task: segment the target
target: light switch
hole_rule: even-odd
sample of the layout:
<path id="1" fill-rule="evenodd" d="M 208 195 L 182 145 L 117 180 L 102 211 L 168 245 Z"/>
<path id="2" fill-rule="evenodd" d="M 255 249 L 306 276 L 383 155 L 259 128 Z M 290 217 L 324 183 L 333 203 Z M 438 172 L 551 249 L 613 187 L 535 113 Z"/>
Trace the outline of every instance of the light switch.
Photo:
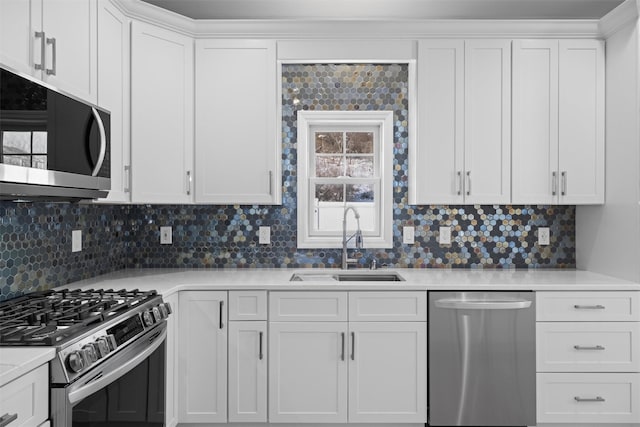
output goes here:
<path id="1" fill-rule="evenodd" d="M 443 226 L 439 227 L 439 241 L 440 245 L 446 245 L 451 244 L 451 227 L 447 226 Z"/>
<path id="2" fill-rule="evenodd" d="M 259 244 L 270 244 L 270 227 L 268 226 L 260 226 L 259 229 Z"/>
<path id="3" fill-rule="evenodd" d="M 170 226 L 161 226 L 160 229 L 160 243 L 163 244 L 172 244 L 172 227 Z"/>
<path id="4" fill-rule="evenodd" d="M 550 229 L 547 227 L 539 227 L 538 230 L 538 245 L 542 246 L 549 245 L 550 243 Z"/>
<path id="5" fill-rule="evenodd" d="M 72 252 L 77 252 L 82 251 L 82 231 L 80 230 L 73 230 L 72 233 Z"/>
<path id="6" fill-rule="evenodd" d="M 415 242 L 415 228 L 412 226 L 404 226 L 403 229 L 403 244 L 414 244 Z"/>

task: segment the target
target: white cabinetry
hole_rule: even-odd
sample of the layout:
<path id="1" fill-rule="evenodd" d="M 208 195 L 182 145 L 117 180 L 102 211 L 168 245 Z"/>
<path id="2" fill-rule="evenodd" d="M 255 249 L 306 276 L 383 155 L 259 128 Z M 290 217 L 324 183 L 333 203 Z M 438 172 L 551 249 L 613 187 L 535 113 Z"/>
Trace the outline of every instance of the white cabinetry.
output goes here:
<path id="1" fill-rule="evenodd" d="M 97 99 L 97 0 L 0 0 L 0 62 L 18 71 L 28 74 L 89 102 L 95 103 Z"/>
<path id="2" fill-rule="evenodd" d="M 98 105 L 110 112 L 111 127 L 110 132 L 111 154 L 111 189 L 107 198 L 101 200 L 108 202 L 130 202 L 130 169 L 131 165 L 130 154 L 130 20 L 125 16 L 108 0 L 99 0 L 98 7 L 98 64 L 99 68 L 98 83 Z"/>
<path id="3" fill-rule="evenodd" d="M 193 48 L 192 38 L 140 22 L 133 22 L 132 27 L 131 125 L 132 201 L 136 203 L 188 203 L 192 202 L 193 182 Z"/>
<path id="4" fill-rule="evenodd" d="M 226 423 L 227 416 L 227 291 L 186 291 L 180 293 L 179 316 L 180 329 L 178 359 L 178 423 Z"/>
<path id="5" fill-rule="evenodd" d="M 273 204 L 280 202 L 280 161 L 277 86 L 276 49 L 274 40 L 196 40 L 196 47 L 195 143 L 196 157 L 195 202 L 200 203 L 233 204 Z"/>
<path id="6" fill-rule="evenodd" d="M 638 292 L 538 292 L 536 296 L 537 316 L 537 423 L 640 423 L 640 416 L 640 362 L 637 352 L 640 329 L 640 305 Z"/>
<path id="7" fill-rule="evenodd" d="M 173 313 L 168 317 L 167 324 L 166 353 L 165 392 L 165 426 L 170 427 L 176 427 L 178 420 L 178 389 L 177 385 L 178 373 L 178 351 L 179 347 L 178 343 L 179 319 L 179 294 L 176 293 L 164 298 L 165 303 L 169 303 Z"/>
<path id="8" fill-rule="evenodd" d="M 451 204 L 455 203 L 482 204 L 510 203 L 511 135 L 511 49 L 509 40 L 420 40 L 418 55 L 418 135 L 416 146 L 409 150 L 414 152 L 410 170 L 410 204 Z"/>
<path id="9" fill-rule="evenodd" d="M 426 423 L 426 292 L 271 292 L 270 297 L 270 317 L 269 422 L 361 422 Z"/>
<path id="10" fill-rule="evenodd" d="M 38 426 L 44 422 L 49 416 L 49 386 L 48 363 L 35 369 L 0 387 L 0 416 L 5 421 L 12 418 L 14 420 L 6 424 L 12 427 L 33 427 Z"/>
<path id="11" fill-rule="evenodd" d="M 604 203 L 604 51 L 602 42 L 598 40 L 515 40 L 513 50 L 513 203 L 576 204 L 589 204 Z"/>

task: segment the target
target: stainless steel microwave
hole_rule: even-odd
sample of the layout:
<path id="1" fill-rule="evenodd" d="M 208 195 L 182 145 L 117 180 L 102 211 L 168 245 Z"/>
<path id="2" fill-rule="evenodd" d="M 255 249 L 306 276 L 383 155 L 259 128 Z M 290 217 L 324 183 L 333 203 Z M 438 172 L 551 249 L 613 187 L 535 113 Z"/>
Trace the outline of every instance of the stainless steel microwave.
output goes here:
<path id="1" fill-rule="evenodd" d="M 105 197 L 110 189 L 110 116 L 108 112 L 64 94 L 51 87 L 0 66 L 0 199 L 11 200 L 27 199 L 77 200 Z"/>

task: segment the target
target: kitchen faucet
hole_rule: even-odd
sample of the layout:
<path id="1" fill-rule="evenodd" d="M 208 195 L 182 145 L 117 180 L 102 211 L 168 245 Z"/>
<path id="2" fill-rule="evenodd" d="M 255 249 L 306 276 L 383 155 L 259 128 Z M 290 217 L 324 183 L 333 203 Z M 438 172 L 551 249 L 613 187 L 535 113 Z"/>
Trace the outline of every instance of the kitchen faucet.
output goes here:
<path id="1" fill-rule="evenodd" d="M 355 242 L 356 250 L 363 249 L 363 240 L 359 222 L 360 216 L 357 210 L 352 206 L 348 206 L 344 208 L 343 219 L 343 227 L 342 250 L 342 269 L 345 270 L 347 269 L 349 264 L 353 264 L 357 263 L 357 258 L 349 259 L 347 251 L 347 244 L 351 239 L 355 237 Z M 347 214 L 349 210 L 353 210 L 357 224 L 357 230 L 354 234 L 347 238 L 347 234 L 346 230 L 347 224 Z"/>

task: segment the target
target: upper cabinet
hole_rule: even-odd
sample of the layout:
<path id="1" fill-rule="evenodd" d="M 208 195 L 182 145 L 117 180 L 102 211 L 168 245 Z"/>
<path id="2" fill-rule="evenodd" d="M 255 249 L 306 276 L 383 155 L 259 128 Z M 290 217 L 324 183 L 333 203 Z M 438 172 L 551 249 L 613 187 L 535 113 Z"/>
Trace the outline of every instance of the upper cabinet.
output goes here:
<path id="1" fill-rule="evenodd" d="M 416 204 L 501 204 L 510 202 L 511 135 L 511 52 L 509 40 L 422 40 L 418 46 L 418 135 L 409 151 L 414 153 L 411 158 L 409 203 Z"/>
<path id="2" fill-rule="evenodd" d="M 97 103 L 97 0 L 0 0 L 0 62 L 16 70 L 37 78 L 57 88 L 89 102 Z"/>
<path id="3" fill-rule="evenodd" d="M 196 156 L 195 197 L 196 203 L 235 204 L 279 204 L 281 189 L 280 156 L 277 113 L 278 109 L 276 51 L 275 40 L 196 40 L 195 145 Z"/>
<path id="4" fill-rule="evenodd" d="M 132 203 L 189 203 L 193 201 L 193 60 L 193 38 L 140 22 L 132 22 L 131 61 L 131 179 Z"/>
<path id="5" fill-rule="evenodd" d="M 604 204 L 604 53 L 603 42 L 596 40 L 514 40 L 513 62 L 513 203 L 572 204 Z"/>

